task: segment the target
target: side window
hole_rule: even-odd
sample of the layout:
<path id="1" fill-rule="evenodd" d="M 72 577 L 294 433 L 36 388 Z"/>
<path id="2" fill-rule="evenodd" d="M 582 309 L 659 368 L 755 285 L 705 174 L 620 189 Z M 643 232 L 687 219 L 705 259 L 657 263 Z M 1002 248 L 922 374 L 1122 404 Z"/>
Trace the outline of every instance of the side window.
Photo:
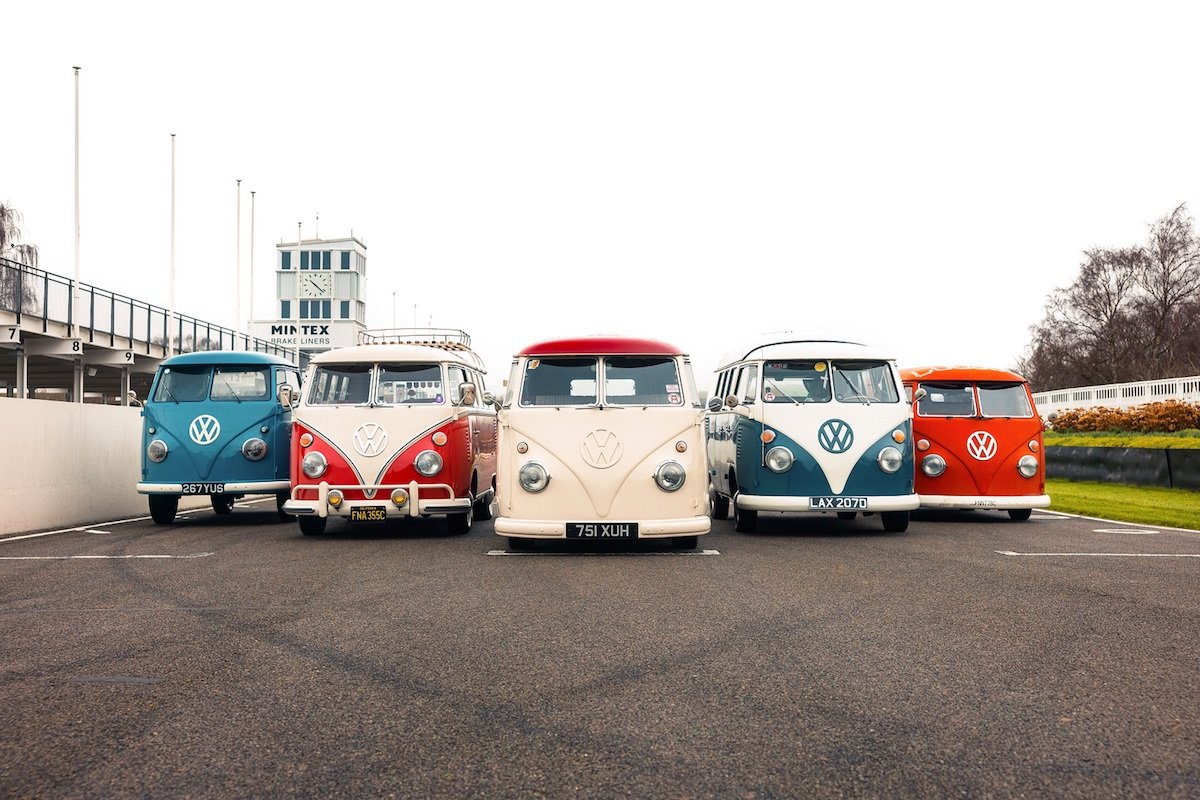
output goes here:
<path id="1" fill-rule="evenodd" d="M 457 405 L 460 403 L 460 394 L 462 384 L 469 382 L 466 371 L 462 367 L 454 366 L 448 366 L 447 371 L 449 382 L 449 396 L 452 404 Z"/>
<path id="2" fill-rule="evenodd" d="M 721 372 L 718 376 L 714 395 L 722 399 L 727 396 L 727 387 L 729 372 L 728 370 Z"/>
<path id="3" fill-rule="evenodd" d="M 486 407 L 483 398 L 486 388 L 484 377 L 482 373 L 470 372 L 469 377 L 476 387 L 476 393 L 475 406 L 481 408 Z"/>
<path id="4" fill-rule="evenodd" d="M 749 405 L 754 403 L 757 395 L 758 377 L 758 365 L 751 365 L 743 368 L 742 380 L 739 388 L 740 400 L 743 404 Z"/>
<path id="5" fill-rule="evenodd" d="M 725 398 L 737 394 L 739 384 L 743 370 L 743 368 L 735 368 L 730 371 L 724 393 L 721 397 Z"/>

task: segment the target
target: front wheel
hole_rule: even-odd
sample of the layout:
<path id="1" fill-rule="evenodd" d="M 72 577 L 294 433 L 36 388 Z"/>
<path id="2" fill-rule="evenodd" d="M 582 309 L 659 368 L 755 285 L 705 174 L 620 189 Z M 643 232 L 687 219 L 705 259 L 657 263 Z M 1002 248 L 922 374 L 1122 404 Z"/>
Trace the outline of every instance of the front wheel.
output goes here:
<path id="1" fill-rule="evenodd" d="M 728 497 L 719 493 L 714 493 L 714 498 L 712 504 L 712 518 L 718 520 L 724 520 L 728 518 L 730 501 Z"/>
<path id="2" fill-rule="evenodd" d="M 484 521 L 490 520 L 492 516 L 490 507 L 492 496 L 493 495 L 489 494 L 474 503 L 474 510 L 475 520 Z"/>
<path id="3" fill-rule="evenodd" d="M 285 512 L 283 508 L 284 504 L 290 499 L 290 493 L 281 493 L 276 495 L 276 499 L 277 513 L 280 520 L 284 522 L 289 522 L 296 519 L 295 515 Z"/>
<path id="4" fill-rule="evenodd" d="M 757 510 L 748 510 L 741 507 L 735 498 L 733 504 L 734 508 L 735 526 L 736 531 L 746 533 L 752 533 L 756 530 L 757 524 Z"/>
<path id="5" fill-rule="evenodd" d="M 474 511 L 474 501 L 467 511 L 462 513 L 451 514 L 446 517 L 446 523 L 448 531 L 452 535 L 464 535 L 468 533 L 473 523 Z"/>
<path id="6" fill-rule="evenodd" d="M 909 524 L 910 512 L 906 511 L 898 512 L 881 512 L 881 518 L 884 530 L 888 532 L 899 533 L 906 531 Z"/>
<path id="7" fill-rule="evenodd" d="M 327 518 L 316 516 L 299 516 L 298 523 L 301 533 L 306 536 L 318 536 L 323 534 L 326 528 Z"/>
<path id="8" fill-rule="evenodd" d="M 507 537 L 508 548 L 513 551 L 528 551 L 533 549 L 535 540 L 523 537 L 510 537 Z"/>
<path id="9" fill-rule="evenodd" d="M 174 520 L 178 509 L 179 495 L 149 495 L 148 500 L 150 513 L 154 523 L 162 525 L 171 524 Z"/>
<path id="10" fill-rule="evenodd" d="M 213 511 L 219 515 L 226 515 L 232 512 L 234 504 L 234 496 L 229 494 L 216 494 L 211 496 L 211 503 Z"/>
<path id="11" fill-rule="evenodd" d="M 1025 508 L 1027 509 L 1009 509 L 1008 514 L 1011 520 L 1016 521 L 1024 521 L 1030 519 L 1032 509 Z"/>

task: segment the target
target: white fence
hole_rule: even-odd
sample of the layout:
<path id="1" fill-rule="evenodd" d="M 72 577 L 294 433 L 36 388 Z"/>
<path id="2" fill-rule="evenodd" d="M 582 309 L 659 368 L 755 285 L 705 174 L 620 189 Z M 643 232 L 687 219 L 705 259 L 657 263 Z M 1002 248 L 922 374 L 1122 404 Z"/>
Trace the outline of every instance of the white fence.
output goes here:
<path id="1" fill-rule="evenodd" d="M 1033 396 L 1039 412 L 1044 418 L 1056 412 L 1074 408 L 1079 409 L 1097 407 L 1124 408 L 1168 400 L 1177 400 L 1187 402 L 1200 402 L 1200 376 L 1185 377 L 1065 389 L 1035 393 Z"/>

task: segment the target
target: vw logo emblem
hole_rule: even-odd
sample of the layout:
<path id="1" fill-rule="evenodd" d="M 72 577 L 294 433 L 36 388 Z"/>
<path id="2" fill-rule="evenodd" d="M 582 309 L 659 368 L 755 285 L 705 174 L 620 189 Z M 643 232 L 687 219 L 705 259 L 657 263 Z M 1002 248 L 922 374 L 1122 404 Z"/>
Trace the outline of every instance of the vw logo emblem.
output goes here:
<path id="1" fill-rule="evenodd" d="M 357 452 L 363 456 L 370 457 L 376 456 L 383 452 L 388 440 L 388 435 L 382 426 L 375 423 L 365 423 L 356 429 L 353 436 L 353 444 Z"/>
<path id="2" fill-rule="evenodd" d="M 581 445 L 581 455 L 584 461 L 590 466 L 601 469 L 611 467 L 619 460 L 623 452 L 623 447 L 615 433 L 602 429 L 597 429 L 586 436 Z"/>
<path id="3" fill-rule="evenodd" d="M 985 461 L 989 460 L 995 456 L 997 451 L 998 446 L 994 436 L 985 431 L 976 431 L 969 436 L 966 443 L 968 453 L 977 460 L 981 461 Z"/>
<path id="4" fill-rule="evenodd" d="M 822 424 L 818 431 L 818 440 L 823 449 L 834 454 L 844 453 L 852 446 L 854 438 L 852 430 L 848 423 L 839 419 L 831 419 Z"/>
<path id="5" fill-rule="evenodd" d="M 211 415 L 203 414 L 196 417 L 189 425 L 189 436 L 194 443 L 203 446 L 208 445 L 217 440 L 220 434 L 221 427 L 219 421 Z"/>

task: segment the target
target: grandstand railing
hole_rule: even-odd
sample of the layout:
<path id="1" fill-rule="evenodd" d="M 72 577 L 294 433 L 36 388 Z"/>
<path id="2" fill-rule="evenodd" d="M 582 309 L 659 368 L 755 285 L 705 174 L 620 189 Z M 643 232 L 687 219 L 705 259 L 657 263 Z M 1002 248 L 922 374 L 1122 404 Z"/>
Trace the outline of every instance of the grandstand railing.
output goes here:
<path id="1" fill-rule="evenodd" d="M 1158 401 L 1175 400 L 1186 402 L 1200 402 L 1200 376 L 1184 377 L 1064 389 L 1033 393 L 1034 400 L 1042 416 L 1072 408 L 1081 409 L 1097 407 L 1125 408 Z"/>
<path id="2" fill-rule="evenodd" d="M 0 258 L 0 309 L 16 314 L 18 325 L 30 323 L 40 325 L 42 333 L 51 333 L 51 323 L 65 325 L 72 329 L 68 334 L 92 344 L 126 348 L 154 356 L 165 356 L 168 336 L 174 352 L 218 350 L 248 350 L 270 353 L 284 357 L 294 357 L 295 350 L 181 313 L 172 313 L 166 309 L 81 282 L 78 287 L 79 308 L 75 310 L 71 279 L 8 259 Z"/>

